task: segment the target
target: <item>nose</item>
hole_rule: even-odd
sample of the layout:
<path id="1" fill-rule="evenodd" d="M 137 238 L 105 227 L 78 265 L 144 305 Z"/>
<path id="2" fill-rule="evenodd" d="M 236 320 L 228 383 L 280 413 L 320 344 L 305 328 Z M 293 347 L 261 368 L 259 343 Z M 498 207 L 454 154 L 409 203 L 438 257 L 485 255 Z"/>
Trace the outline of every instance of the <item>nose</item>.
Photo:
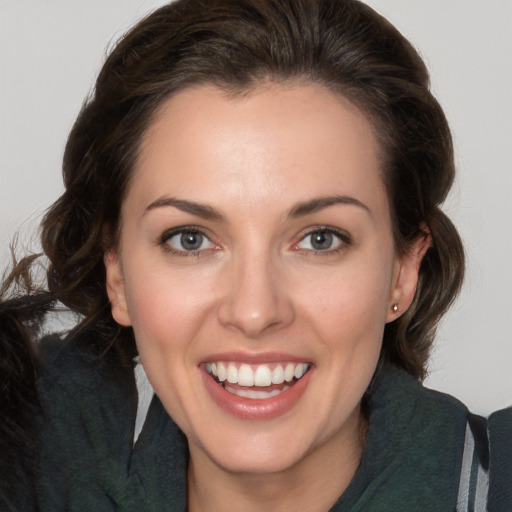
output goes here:
<path id="1" fill-rule="evenodd" d="M 226 277 L 225 290 L 218 309 L 218 319 L 226 327 L 241 331 L 246 338 L 253 339 L 258 339 L 269 333 L 284 328 L 292 323 L 295 315 L 292 302 L 287 292 L 286 279 L 280 271 L 269 255 L 251 253 L 239 257 L 231 267 Z"/>

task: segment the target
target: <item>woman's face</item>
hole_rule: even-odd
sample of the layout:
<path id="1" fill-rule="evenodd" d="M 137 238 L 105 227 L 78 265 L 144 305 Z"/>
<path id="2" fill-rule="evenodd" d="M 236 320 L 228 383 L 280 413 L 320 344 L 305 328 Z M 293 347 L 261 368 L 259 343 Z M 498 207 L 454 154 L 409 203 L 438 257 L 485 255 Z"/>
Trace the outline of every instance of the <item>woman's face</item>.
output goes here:
<path id="1" fill-rule="evenodd" d="M 152 386 L 166 409 L 188 437 L 192 460 L 238 472 L 279 472 L 320 455 L 355 450 L 360 414 L 359 404 L 377 365 L 385 323 L 397 316 L 391 306 L 398 302 L 401 312 L 410 305 L 420 258 L 413 252 L 401 259 L 395 254 L 388 200 L 381 172 L 377 145 L 367 118 L 346 100 L 315 84 L 290 87 L 268 84 L 244 96 L 232 97 L 212 86 L 200 86 L 179 92 L 166 102 L 145 136 L 136 170 L 123 205 L 119 252 L 106 254 L 107 280 L 115 320 L 133 327 L 141 360 Z"/>

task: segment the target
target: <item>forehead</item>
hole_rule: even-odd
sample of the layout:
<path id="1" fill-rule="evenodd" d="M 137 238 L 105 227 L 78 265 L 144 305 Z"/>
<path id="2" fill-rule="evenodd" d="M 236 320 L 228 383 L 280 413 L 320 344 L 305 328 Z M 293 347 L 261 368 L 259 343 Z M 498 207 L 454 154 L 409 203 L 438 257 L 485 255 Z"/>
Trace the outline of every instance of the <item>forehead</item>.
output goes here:
<path id="1" fill-rule="evenodd" d="M 128 196 L 137 196 L 141 203 L 149 203 L 164 194 L 206 202 L 227 200 L 235 194 L 254 204 L 274 204 L 277 193 L 292 200 L 307 200 L 310 195 L 323 196 L 338 193 L 364 196 L 361 200 L 386 200 L 382 179 L 378 145 L 367 117 L 346 99 L 319 85 L 298 85 L 294 87 L 267 83 L 244 95 L 232 96 L 213 86 L 202 85 L 180 91 L 163 104 L 145 135 Z"/>

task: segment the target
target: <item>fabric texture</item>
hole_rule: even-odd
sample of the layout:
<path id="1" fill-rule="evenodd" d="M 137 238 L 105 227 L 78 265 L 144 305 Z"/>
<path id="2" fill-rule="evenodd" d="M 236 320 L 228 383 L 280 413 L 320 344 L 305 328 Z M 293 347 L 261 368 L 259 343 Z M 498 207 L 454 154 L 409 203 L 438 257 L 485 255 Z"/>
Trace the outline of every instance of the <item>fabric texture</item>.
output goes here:
<path id="1" fill-rule="evenodd" d="M 491 512 L 512 511 L 512 406 L 490 416 L 488 423 L 490 454 L 489 462 L 490 466 L 489 493 L 488 510 Z"/>
<path id="2" fill-rule="evenodd" d="M 39 506 L 42 511 L 65 512 L 145 511 L 172 512 L 187 511 L 186 478 L 188 451 L 185 437 L 168 415 L 157 397 L 153 397 L 142 431 L 134 445 L 133 440 L 137 403 L 135 378 L 121 383 L 108 366 L 92 353 L 71 343 L 49 356 L 39 387 L 44 414 L 40 421 L 41 442 L 40 477 L 38 485 Z M 369 431 L 361 464 L 348 488 L 332 508 L 331 512 L 381 512 L 402 510 L 425 512 L 467 510 L 458 503 L 469 416 L 466 407 L 451 396 L 426 389 L 403 371 L 389 367 L 381 371 L 374 381 L 369 401 Z M 512 511 L 512 471 L 506 474 L 512 463 L 511 447 L 512 417 L 511 410 L 491 416 L 490 425 L 489 499 L 489 511 Z M 485 432 L 487 423 L 482 417 Z"/>

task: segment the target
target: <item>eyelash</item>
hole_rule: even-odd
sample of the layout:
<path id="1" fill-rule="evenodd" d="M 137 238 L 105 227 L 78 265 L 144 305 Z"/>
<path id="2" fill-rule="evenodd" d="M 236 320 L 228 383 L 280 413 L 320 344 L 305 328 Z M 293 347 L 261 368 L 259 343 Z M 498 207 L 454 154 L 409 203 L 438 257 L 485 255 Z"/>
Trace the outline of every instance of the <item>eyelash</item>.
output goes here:
<path id="1" fill-rule="evenodd" d="M 182 226 L 165 232 L 158 238 L 158 244 L 167 252 L 180 257 L 202 257 L 209 249 L 189 250 L 181 250 L 173 248 L 168 242 L 174 237 L 178 235 L 191 234 L 200 235 L 209 242 L 214 245 L 209 236 L 201 229 L 195 226 Z"/>
<path id="2" fill-rule="evenodd" d="M 294 244 L 293 247 L 300 251 L 308 253 L 317 256 L 327 256 L 339 253 L 352 244 L 352 238 L 347 232 L 330 226 L 316 226 L 308 230 L 302 235 L 298 243 Z M 308 237 L 317 233 L 333 235 L 338 238 L 340 242 L 337 247 L 324 250 L 312 249 L 302 249 L 298 247 L 300 243 L 304 241 Z"/>
<path id="3" fill-rule="evenodd" d="M 338 253 L 352 244 L 352 238 L 347 232 L 330 226 L 317 226 L 310 229 L 303 234 L 298 242 L 291 247 L 296 250 L 317 256 L 326 256 Z M 189 234 L 201 235 L 209 242 L 214 245 L 209 236 L 201 229 L 195 226 L 182 226 L 165 232 L 158 238 L 158 244 L 167 252 L 180 257 L 200 257 L 205 255 L 213 249 L 183 250 L 176 249 L 169 245 L 169 240 L 178 235 Z M 316 233 L 333 235 L 341 241 L 337 247 L 324 250 L 304 248 L 300 248 L 298 245 L 308 237 Z"/>

